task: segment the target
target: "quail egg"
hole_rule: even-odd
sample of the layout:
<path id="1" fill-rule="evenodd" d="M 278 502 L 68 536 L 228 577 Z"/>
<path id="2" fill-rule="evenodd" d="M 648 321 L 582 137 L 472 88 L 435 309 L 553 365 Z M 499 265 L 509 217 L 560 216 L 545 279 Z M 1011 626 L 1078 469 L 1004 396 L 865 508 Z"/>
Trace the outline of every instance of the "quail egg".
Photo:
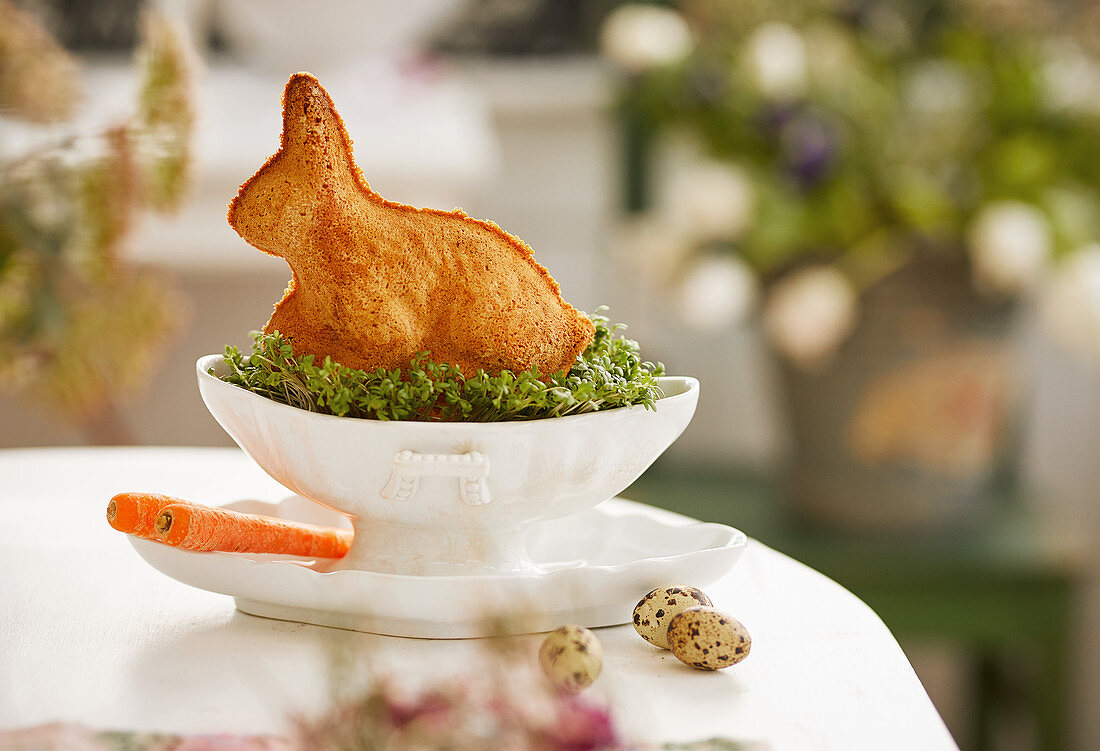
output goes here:
<path id="1" fill-rule="evenodd" d="M 638 634 L 649 643 L 661 648 L 668 649 L 667 630 L 669 624 L 674 617 L 687 608 L 714 605 L 709 597 L 698 588 L 687 586 L 669 586 L 652 590 L 639 601 L 633 612 L 633 625 Z"/>
<path id="2" fill-rule="evenodd" d="M 695 607 L 686 609 L 673 618 L 668 627 L 667 637 L 672 653 L 681 661 L 695 668 L 703 670 L 718 670 L 738 663 L 748 655 L 751 647 L 751 639 L 749 633 L 741 623 L 727 614 L 712 607 Z"/>
<path id="3" fill-rule="evenodd" d="M 556 685 L 568 692 L 575 693 L 582 691 L 594 682 L 601 672 L 603 655 L 601 644 L 590 630 L 576 625 L 565 625 L 551 632 L 545 637 L 539 652 L 539 664 L 544 674 Z"/>

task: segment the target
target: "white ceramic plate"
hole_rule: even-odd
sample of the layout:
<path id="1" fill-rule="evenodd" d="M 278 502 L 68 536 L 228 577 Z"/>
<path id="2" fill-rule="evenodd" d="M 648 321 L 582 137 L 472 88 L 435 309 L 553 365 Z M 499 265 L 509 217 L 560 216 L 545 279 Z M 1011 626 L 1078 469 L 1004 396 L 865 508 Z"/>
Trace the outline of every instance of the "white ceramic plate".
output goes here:
<path id="1" fill-rule="evenodd" d="M 747 543 L 744 533 L 725 525 L 704 523 L 617 497 L 578 514 L 535 524 L 528 532 L 527 546 L 537 571 L 478 575 L 412 576 L 357 570 L 325 571 L 327 563 L 285 556 L 193 552 L 130 536 L 131 544 L 148 563 L 170 577 L 194 587 L 233 596 L 240 611 L 260 616 L 391 635 L 427 638 L 467 638 L 505 632 L 539 632 L 570 622 L 592 627 L 627 623 L 638 599 L 654 587 L 677 584 L 704 586 L 718 579 L 735 564 Z M 228 504 L 226 508 L 320 524 L 348 526 L 345 517 L 294 495 L 278 504 L 249 501 Z"/>

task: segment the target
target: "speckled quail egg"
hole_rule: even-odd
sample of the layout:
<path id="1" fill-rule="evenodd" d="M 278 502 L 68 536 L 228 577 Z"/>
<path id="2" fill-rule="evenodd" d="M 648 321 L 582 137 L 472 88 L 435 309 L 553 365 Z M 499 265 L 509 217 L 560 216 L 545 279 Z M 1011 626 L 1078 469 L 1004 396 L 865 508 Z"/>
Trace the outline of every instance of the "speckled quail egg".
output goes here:
<path id="1" fill-rule="evenodd" d="M 713 606 L 712 602 L 706 594 L 697 588 L 688 586 L 670 586 L 654 589 L 639 601 L 633 612 L 633 625 L 638 634 L 644 639 L 657 647 L 668 649 L 667 630 L 671 619 L 687 608 L 702 606 Z"/>
<path id="2" fill-rule="evenodd" d="M 601 644 L 590 630 L 576 625 L 565 625 L 551 632 L 545 637 L 539 652 L 539 663 L 543 672 L 554 684 L 571 693 L 580 692 L 592 684 L 601 672 L 603 655 Z"/>
<path id="3" fill-rule="evenodd" d="M 727 614 L 712 607 L 695 607 L 684 610 L 673 618 L 668 627 L 667 636 L 671 651 L 682 662 L 700 670 L 718 670 L 738 663 L 748 655 L 751 647 L 751 639 L 749 633 L 741 623 Z"/>

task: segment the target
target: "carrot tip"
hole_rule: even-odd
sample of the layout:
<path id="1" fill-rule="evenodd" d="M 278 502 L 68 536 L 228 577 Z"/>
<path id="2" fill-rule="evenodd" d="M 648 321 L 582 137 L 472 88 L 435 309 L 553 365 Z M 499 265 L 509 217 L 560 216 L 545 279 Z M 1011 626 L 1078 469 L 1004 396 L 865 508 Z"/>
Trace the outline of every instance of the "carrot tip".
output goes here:
<path id="1" fill-rule="evenodd" d="M 117 503 L 113 498 L 109 503 L 107 507 L 106 515 L 109 522 L 113 521 L 116 517 L 117 513 Z"/>

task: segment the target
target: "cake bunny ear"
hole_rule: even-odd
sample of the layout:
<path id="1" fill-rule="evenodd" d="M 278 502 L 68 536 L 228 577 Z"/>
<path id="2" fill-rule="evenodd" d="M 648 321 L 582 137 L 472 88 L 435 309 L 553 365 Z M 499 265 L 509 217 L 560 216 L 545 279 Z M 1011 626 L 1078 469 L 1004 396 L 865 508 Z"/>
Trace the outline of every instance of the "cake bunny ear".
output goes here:
<path id="1" fill-rule="evenodd" d="M 283 129 L 281 150 L 285 158 L 293 161 L 297 177 L 310 176 L 319 182 L 335 176 L 345 179 L 341 172 L 349 171 L 360 180 L 361 176 L 351 159 L 351 141 L 328 93 L 310 73 L 298 73 L 291 76 L 285 88 L 283 102 Z"/>
<path id="2" fill-rule="evenodd" d="M 286 258 L 295 250 L 293 238 L 300 237 L 300 230 L 312 224 L 314 211 L 326 202 L 319 194 L 329 194 L 343 190 L 373 194 L 351 157 L 351 142 L 328 94 L 314 77 L 307 73 L 296 73 L 288 80 L 283 97 L 283 126 L 280 148 L 255 175 L 245 182 L 229 205 L 228 221 L 241 237 L 255 247 L 269 254 Z"/>

